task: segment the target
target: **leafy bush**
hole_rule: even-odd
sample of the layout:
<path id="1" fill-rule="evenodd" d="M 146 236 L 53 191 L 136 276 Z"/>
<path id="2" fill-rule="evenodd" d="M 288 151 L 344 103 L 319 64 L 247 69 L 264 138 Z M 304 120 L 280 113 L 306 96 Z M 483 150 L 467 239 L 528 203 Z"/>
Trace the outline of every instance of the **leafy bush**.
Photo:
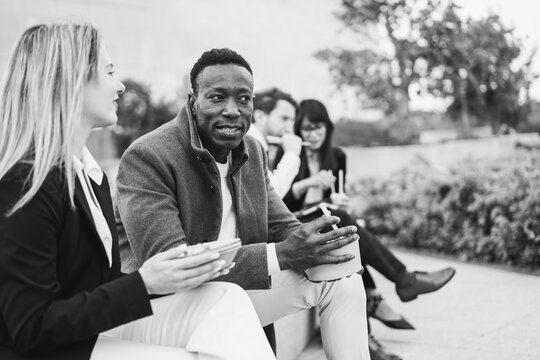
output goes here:
<path id="1" fill-rule="evenodd" d="M 335 123 L 335 131 L 333 135 L 333 140 L 336 145 L 343 146 L 369 146 L 392 145 L 401 145 L 414 144 L 419 142 L 420 134 L 422 130 L 444 129 L 452 129 L 455 125 L 451 118 L 447 115 L 439 112 L 429 111 L 411 111 L 407 120 L 399 118 L 395 115 L 387 115 L 383 118 L 377 121 L 366 121 L 346 119 L 342 119 Z"/>
<path id="2" fill-rule="evenodd" d="M 418 143 L 419 132 L 412 122 L 400 122 L 394 119 L 386 119 L 375 122 L 367 122 L 348 120 L 343 120 L 336 123 L 333 137 L 333 141 L 336 145 L 343 146 L 352 146 L 356 145 L 367 146 L 392 145 L 402 145 Z"/>
<path id="3" fill-rule="evenodd" d="M 540 154 L 523 152 L 493 162 L 468 160 L 446 175 L 438 172 L 421 162 L 408 167 L 387 180 L 360 180 L 351 185 L 355 215 L 364 218 L 370 231 L 382 236 L 391 243 L 412 248 L 424 249 L 456 256 L 460 259 L 525 267 L 540 268 Z"/>
<path id="4" fill-rule="evenodd" d="M 121 95 L 118 104 L 118 121 L 113 131 L 113 136 L 117 154 L 120 157 L 127 148 L 134 140 L 148 132 L 149 132 L 175 117 L 177 109 L 177 105 L 173 103 L 168 103 L 163 101 L 156 103 L 152 102 L 151 97 L 151 92 L 148 86 L 134 80 L 128 79 L 123 81 L 126 88 L 125 92 Z"/>

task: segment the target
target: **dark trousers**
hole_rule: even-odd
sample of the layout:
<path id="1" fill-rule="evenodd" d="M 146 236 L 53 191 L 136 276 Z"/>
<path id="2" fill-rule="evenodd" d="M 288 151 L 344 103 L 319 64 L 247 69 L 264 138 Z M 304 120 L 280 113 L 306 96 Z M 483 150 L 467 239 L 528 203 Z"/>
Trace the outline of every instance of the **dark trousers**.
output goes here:
<path id="1" fill-rule="evenodd" d="M 351 225 L 357 226 L 358 230 L 361 259 L 363 266 L 368 265 L 372 267 L 392 282 L 397 283 L 401 277 L 406 273 L 406 266 L 398 260 L 388 248 L 384 245 L 372 234 L 363 228 L 358 226 L 354 218 L 345 211 L 337 209 L 329 209 L 332 215 L 340 217 L 341 221 L 338 225 L 340 227 Z M 297 218 L 304 223 L 311 221 L 323 215 L 321 210 L 317 210 L 307 215 L 302 215 Z M 363 275 L 364 285 L 366 289 L 376 289 L 373 279 L 366 268 Z M 322 230 L 322 232 L 330 231 L 330 228 Z"/>

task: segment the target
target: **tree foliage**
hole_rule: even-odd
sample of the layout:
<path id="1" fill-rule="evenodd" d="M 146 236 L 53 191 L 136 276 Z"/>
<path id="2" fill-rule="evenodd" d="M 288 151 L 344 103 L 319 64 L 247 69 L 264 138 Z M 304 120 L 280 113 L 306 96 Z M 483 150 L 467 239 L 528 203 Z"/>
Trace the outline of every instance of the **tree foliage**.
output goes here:
<path id="1" fill-rule="evenodd" d="M 148 86 L 135 80 L 128 79 L 123 81 L 126 88 L 125 92 L 119 97 L 117 114 L 118 121 L 113 131 L 114 140 L 118 156 L 121 156 L 127 147 L 136 139 L 142 135 L 160 126 L 174 117 L 176 109 L 173 103 L 168 103 L 164 100 L 157 103 L 152 102 L 151 90 Z"/>
<path id="2" fill-rule="evenodd" d="M 465 137 L 469 132 L 473 117 L 482 122 L 490 122 L 495 131 L 502 122 L 513 126 L 526 117 L 528 110 L 528 90 L 533 77 L 530 67 L 533 54 L 524 57 L 522 43 L 511 28 L 505 27 L 497 14 L 491 14 L 482 19 L 475 20 L 461 16 L 459 7 L 451 0 L 342 0 L 341 8 L 336 15 L 348 29 L 358 36 L 360 46 L 350 49 L 322 49 L 315 56 L 327 63 L 337 85 L 355 87 L 369 106 L 375 106 L 395 115 L 399 119 L 407 119 L 409 114 L 408 106 L 411 92 L 415 91 L 453 99 L 448 111 L 460 123 Z M 515 64 L 520 58 L 524 64 L 516 69 Z"/>
<path id="3" fill-rule="evenodd" d="M 522 42 L 514 34 L 514 30 L 505 26 L 498 15 L 490 14 L 485 18 L 477 20 L 460 18 L 457 5 L 450 2 L 444 7 L 430 2 L 424 12 L 427 20 L 423 23 L 420 29 L 422 36 L 426 43 L 426 50 L 424 56 L 428 64 L 429 74 L 429 89 L 433 95 L 450 97 L 454 100 L 448 110 L 453 117 L 460 119 L 465 136 L 470 129 L 470 114 L 481 122 L 489 122 L 495 132 L 503 122 L 515 127 L 519 121 L 524 119 L 528 111 L 528 90 L 534 76 L 531 71 L 531 63 L 534 52 L 524 59 L 524 65 L 514 70 L 514 65 L 519 58 L 524 56 Z M 439 15 L 436 8 L 443 9 Z"/>
<path id="4" fill-rule="evenodd" d="M 346 85 L 358 88 L 361 93 L 365 95 L 370 104 L 383 109 L 387 112 L 396 112 L 403 118 L 408 117 L 409 90 L 411 85 L 419 80 L 422 75 L 418 70 L 417 62 L 420 58 L 422 49 L 418 45 L 418 28 L 421 21 L 419 12 L 407 0 L 342 0 L 342 9 L 336 15 L 344 23 L 345 27 L 358 35 L 361 43 L 367 43 L 370 38 L 373 42 L 371 46 L 363 46 L 358 49 L 325 49 L 318 52 L 315 56 L 328 63 L 335 82 L 339 85 Z M 372 35 L 378 31 L 389 46 L 385 52 L 381 46 L 380 35 Z"/>

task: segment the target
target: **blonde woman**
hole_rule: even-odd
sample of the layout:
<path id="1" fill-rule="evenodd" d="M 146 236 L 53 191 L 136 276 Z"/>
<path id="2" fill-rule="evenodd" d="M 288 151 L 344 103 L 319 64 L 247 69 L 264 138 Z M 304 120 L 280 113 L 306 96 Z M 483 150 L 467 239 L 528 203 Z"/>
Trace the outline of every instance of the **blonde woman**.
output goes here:
<path id="1" fill-rule="evenodd" d="M 125 88 L 114 76 L 113 66 L 97 30 L 89 24 L 66 24 L 35 25 L 23 33 L 15 47 L 0 89 L 0 359 L 40 358 L 57 359 L 146 359 L 153 355 L 156 359 L 275 359 L 247 295 L 238 287 L 232 284 L 206 282 L 228 271 L 216 252 L 207 252 L 189 257 L 182 257 L 185 247 L 172 248 L 147 260 L 138 271 L 127 275 L 121 274 L 113 212 L 107 179 L 84 145 L 92 129 L 116 123 L 116 101 Z M 150 295 L 173 294 L 151 300 Z"/>

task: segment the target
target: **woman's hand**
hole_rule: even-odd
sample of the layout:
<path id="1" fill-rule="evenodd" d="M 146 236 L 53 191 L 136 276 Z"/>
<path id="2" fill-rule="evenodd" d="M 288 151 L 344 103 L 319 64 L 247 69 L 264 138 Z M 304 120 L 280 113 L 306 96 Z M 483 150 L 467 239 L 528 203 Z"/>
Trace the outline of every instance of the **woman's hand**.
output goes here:
<path id="1" fill-rule="evenodd" d="M 314 182 L 314 186 L 316 186 L 320 187 L 324 190 L 331 188 L 335 182 L 336 179 L 331 170 L 320 170 L 316 175 L 312 176 Z"/>
<path id="2" fill-rule="evenodd" d="M 316 174 L 304 179 L 297 182 L 292 185 L 292 190 L 293 194 L 297 199 L 301 197 L 311 187 L 318 187 L 324 190 L 332 187 L 335 181 L 335 177 L 331 170 L 321 170 Z"/>
<path id="3" fill-rule="evenodd" d="M 351 200 L 350 196 L 344 193 L 331 193 L 330 197 L 332 204 L 333 204 L 346 211 L 349 211 L 351 206 Z"/>
<path id="4" fill-rule="evenodd" d="M 158 294 L 156 295 L 168 294 L 188 289 L 194 288 L 207 281 L 222 275 L 228 274 L 230 268 L 224 269 L 225 261 L 219 259 L 219 253 L 214 251 L 206 251 L 197 255 L 185 256 L 187 246 L 183 244 L 179 246 L 155 255 L 148 259 L 141 267 L 139 271 L 149 294 Z"/>

